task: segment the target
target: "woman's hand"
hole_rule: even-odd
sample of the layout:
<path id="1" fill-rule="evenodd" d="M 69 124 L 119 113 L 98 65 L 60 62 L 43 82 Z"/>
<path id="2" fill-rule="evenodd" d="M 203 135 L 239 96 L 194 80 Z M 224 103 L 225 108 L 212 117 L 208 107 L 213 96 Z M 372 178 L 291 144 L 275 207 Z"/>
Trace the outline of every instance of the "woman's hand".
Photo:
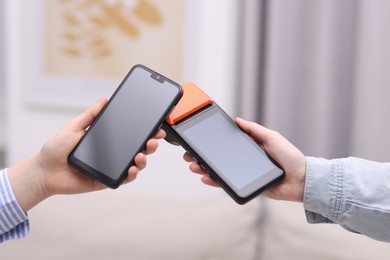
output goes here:
<path id="1" fill-rule="evenodd" d="M 107 102 L 107 99 L 101 98 L 97 103 L 69 122 L 44 144 L 39 152 L 22 162 L 13 166 L 8 169 L 9 178 L 15 195 L 20 205 L 26 212 L 41 201 L 52 195 L 59 194 L 74 194 L 95 191 L 106 188 L 106 186 L 81 173 L 67 163 L 67 157 L 85 133 L 87 129 L 95 119 L 101 110 Z M 155 137 L 147 142 L 146 149 L 143 153 L 137 154 L 135 158 L 135 164 L 129 168 L 127 177 L 123 183 L 129 183 L 135 179 L 140 170 L 144 169 L 146 165 L 146 155 L 153 153 L 157 149 L 158 145 L 157 139 L 165 138 L 165 131 L 159 130 Z"/>

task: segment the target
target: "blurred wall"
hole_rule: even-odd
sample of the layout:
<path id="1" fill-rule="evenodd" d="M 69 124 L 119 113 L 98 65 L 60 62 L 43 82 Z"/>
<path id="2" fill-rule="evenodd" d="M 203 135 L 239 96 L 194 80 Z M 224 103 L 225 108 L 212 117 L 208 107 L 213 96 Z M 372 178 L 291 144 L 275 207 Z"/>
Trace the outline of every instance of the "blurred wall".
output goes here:
<path id="1" fill-rule="evenodd" d="M 7 94 L 6 98 L 7 104 L 6 131 L 7 165 L 10 165 L 37 151 L 48 137 L 49 137 L 69 120 L 78 114 L 82 110 L 57 107 L 33 106 L 26 103 L 25 97 L 26 93 L 25 88 L 30 83 L 26 73 L 30 68 L 26 66 L 25 59 L 30 56 L 25 47 L 28 42 L 26 31 L 34 29 L 25 24 L 24 17 L 29 14 L 29 8 L 35 3 L 20 1 L 6 1 L 6 54 Z M 185 38 L 186 45 L 185 50 L 184 74 L 180 82 L 192 81 L 199 85 L 223 107 L 229 112 L 234 111 L 234 95 L 236 47 L 237 1 L 188 1 L 187 10 L 187 28 Z M 179 147 L 171 147 L 163 141 L 158 156 L 151 158 L 159 165 L 167 164 L 172 165 L 172 172 L 187 170 L 187 165 L 183 161 L 181 157 L 182 152 Z M 160 188 L 158 178 L 149 184 L 155 183 L 156 189 Z M 153 169 L 145 169 L 145 175 L 147 175 Z M 175 152 L 180 150 L 180 158 Z M 216 13 L 218 13 L 218 19 L 214 18 Z M 169 152 L 172 148 L 176 151 Z"/>
<path id="2" fill-rule="evenodd" d="M 187 3 L 186 14 L 188 18 L 186 22 L 185 46 L 183 75 L 181 79 L 172 79 L 181 82 L 194 82 L 202 88 L 230 113 L 235 111 L 234 85 L 236 76 L 236 56 L 237 40 L 236 36 L 238 15 L 237 10 L 238 2 L 233 0 L 205 1 L 196 1 L 192 0 Z M 7 114 L 6 119 L 6 165 L 11 165 L 38 151 L 44 142 L 66 123 L 82 111 L 79 107 L 73 109 L 58 107 L 32 106 L 25 101 L 26 92 L 24 88 L 30 84 L 26 71 L 30 69 L 25 61 L 29 56 L 24 47 L 28 39 L 23 38 L 26 30 L 33 30 L 25 22 L 23 13 L 27 15 L 34 6 L 34 2 L 14 1 L 5 1 L 6 70 L 7 79 L 6 88 L 7 92 L 6 97 Z M 157 192 L 194 197 L 200 194 L 213 194 L 217 191 L 201 184 L 198 176 L 189 173 L 188 166 L 182 158 L 183 151 L 181 147 L 173 146 L 161 140 L 159 152 L 149 157 L 149 163 L 147 168 L 143 171 L 139 181 L 132 184 L 131 189 L 137 189 L 143 192 Z M 160 185 L 168 179 L 172 179 L 172 185 Z M 214 18 L 216 13 L 218 13 L 218 19 Z M 43 210 L 38 214 L 45 214 Z M 96 96 L 95 101 L 100 97 Z"/>
<path id="3" fill-rule="evenodd" d="M 0 24 L 0 168 L 4 167 L 5 161 L 5 153 L 4 155 L 5 147 L 5 97 L 4 64 L 4 37 L 3 39 L 4 18 L 3 1 L 0 1 L 0 12 L 2 19 L 1 17 Z"/>

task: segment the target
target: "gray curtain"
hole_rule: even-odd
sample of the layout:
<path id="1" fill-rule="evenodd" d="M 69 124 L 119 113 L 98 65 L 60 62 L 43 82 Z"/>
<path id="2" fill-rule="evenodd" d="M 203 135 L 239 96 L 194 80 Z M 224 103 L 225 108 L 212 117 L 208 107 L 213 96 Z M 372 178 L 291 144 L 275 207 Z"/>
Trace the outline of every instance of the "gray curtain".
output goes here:
<path id="1" fill-rule="evenodd" d="M 239 106 L 239 115 L 254 120 L 280 132 L 295 144 L 307 155 L 331 157 L 357 156 L 380 161 L 390 161 L 390 136 L 390 121 L 388 116 L 390 109 L 390 49 L 390 1 L 382 0 L 294 0 L 290 1 L 276 0 L 248 1 L 244 3 L 248 8 L 243 8 L 245 31 L 242 46 L 242 68 L 240 86 L 244 94 L 240 95 Z M 250 16 L 257 17 L 253 23 L 245 22 Z M 252 45 L 244 42 L 251 41 Z"/>

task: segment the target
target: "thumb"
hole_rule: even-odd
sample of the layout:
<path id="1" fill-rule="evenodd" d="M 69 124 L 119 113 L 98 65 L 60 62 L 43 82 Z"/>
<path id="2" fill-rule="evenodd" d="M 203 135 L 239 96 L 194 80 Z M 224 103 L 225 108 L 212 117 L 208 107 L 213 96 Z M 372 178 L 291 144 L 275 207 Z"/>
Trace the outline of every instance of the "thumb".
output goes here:
<path id="1" fill-rule="evenodd" d="M 97 103 L 90 107 L 71 121 L 70 120 L 69 127 L 72 129 L 77 131 L 86 129 L 92 123 L 103 108 L 107 102 L 107 98 L 104 98 L 104 97 L 99 99 Z"/>
<path id="2" fill-rule="evenodd" d="M 236 118 L 235 122 L 236 122 L 239 127 L 245 132 L 253 138 L 254 138 L 256 142 L 260 143 L 264 143 L 270 136 L 271 130 L 260 125 L 254 122 L 243 120 L 245 119 L 240 118 Z"/>

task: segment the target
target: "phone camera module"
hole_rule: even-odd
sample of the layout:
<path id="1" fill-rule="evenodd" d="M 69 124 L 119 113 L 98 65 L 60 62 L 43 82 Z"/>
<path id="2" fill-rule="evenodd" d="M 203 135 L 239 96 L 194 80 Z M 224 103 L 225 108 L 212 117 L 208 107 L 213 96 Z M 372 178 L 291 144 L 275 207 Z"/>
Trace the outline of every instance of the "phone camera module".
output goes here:
<path id="1" fill-rule="evenodd" d="M 157 81 L 161 83 L 164 83 L 165 79 L 164 81 L 164 77 L 156 73 L 152 73 L 151 77 Z"/>

